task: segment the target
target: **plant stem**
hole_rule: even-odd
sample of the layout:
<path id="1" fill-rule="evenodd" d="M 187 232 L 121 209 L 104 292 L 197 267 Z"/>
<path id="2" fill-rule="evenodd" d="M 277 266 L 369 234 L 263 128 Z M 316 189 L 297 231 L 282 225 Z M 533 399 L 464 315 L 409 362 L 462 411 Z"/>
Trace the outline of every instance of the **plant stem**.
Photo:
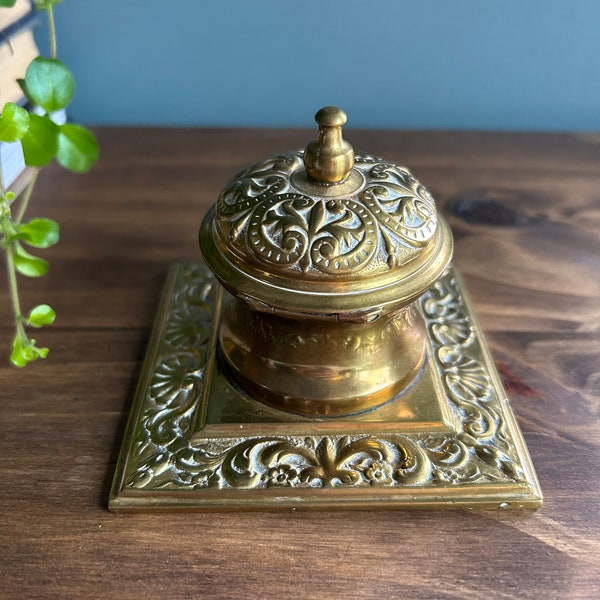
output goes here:
<path id="1" fill-rule="evenodd" d="M 23 325 L 17 282 L 16 273 L 14 262 L 13 246 L 12 243 L 8 243 L 5 248 L 8 282 L 15 323 L 16 332 L 18 336 L 26 337 Z M 5 239 L 8 239 L 8 232 L 4 226 L 4 219 L 2 222 Z"/>
<path id="2" fill-rule="evenodd" d="M 55 60 L 57 56 L 57 49 L 56 32 L 53 8 L 53 4 L 48 4 L 47 9 L 46 7 L 47 13 L 49 30 L 50 50 L 50 57 Z"/>
<path id="3" fill-rule="evenodd" d="M 28 184 L 23 194 L 23 198 L 20 204 L 19 209 L 14 220 L 14 224 L 19 224 L 22 220 L 25 213 L 34 188 L 36 183 L 37 178 L 39 173 L 39 169 L 37 167 L 33 172 L 31 179 Z"/>

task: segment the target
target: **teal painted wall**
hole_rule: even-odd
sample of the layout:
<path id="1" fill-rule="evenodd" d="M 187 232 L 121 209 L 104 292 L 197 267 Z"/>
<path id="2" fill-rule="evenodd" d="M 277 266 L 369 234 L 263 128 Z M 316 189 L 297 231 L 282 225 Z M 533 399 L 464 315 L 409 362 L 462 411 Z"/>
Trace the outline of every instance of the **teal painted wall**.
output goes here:
<path id="1" fill-rule="evenodd" d="M 519 129 L 538 130 L 600 130 L 600 1 L 588 0 L 305 0 L 301 2 L 277 0 L 222 0 L 211 2 L 196 0 L 102 0 L 67 0 L 56 7 L 60 57 L 74 70 L 79 86 L 70 114 L 85 123 L 235 126 L 311 126 L 313 113 L 323 105 L 338 104 L 346 110 L 354 127 Z M 38 42 L 46 49 L 43 31 Z"/>

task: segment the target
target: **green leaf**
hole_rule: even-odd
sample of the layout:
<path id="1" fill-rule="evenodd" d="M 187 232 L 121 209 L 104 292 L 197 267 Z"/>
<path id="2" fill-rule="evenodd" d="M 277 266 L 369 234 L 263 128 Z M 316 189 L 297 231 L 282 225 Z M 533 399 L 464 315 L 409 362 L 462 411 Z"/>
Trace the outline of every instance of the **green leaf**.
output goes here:
<path id="1" fill-rule="evenodd" d="M 13 341 L 12 353 L 10 359 L 13 364 L 18 367 L 23 367 L 36 358 L 34 353 L 30 350 L 31 346 L 28 339 L 17 335 Z"/>
<path id="2" fill-rule="evenodd" d="M 40 106 L 48 113 L 64 109 L 70 103 L 75 91 L 75 80 L 70 70 L 58 59 L 49 59 L 37 56 L 30 64 L 26 72 L 24 89 L 30 101 Z"/>
<path id="3" fill-rule="evenodd" d="M 7 142 L 14 142 L 20 140 L 26 133 L 29 127 L 29 113 L 24 109 L 9 101 L 4 107 L 3 111 L 0 117 L 0 141 Z"/>
<path id="4" fill-rule="evenodd" d="M 88 171 L 96 161 L 99 153 L 99 149 L 97 140 L 93 133 L 87 129 L 78 125 L 66 123 L 60 126 L 60 131 L 58 141 L 57 161 L 64 167 L 76 173 L 82 173 Z"/>
<path id="5" fill-rule="evenodd" d="M 16 1 L 17 0 L 0 0 L 0 7 L 9 8 L 13 7 L 15 5 Z"/>
<path id="6" fill-rule="evenodd" d="M 35 346 L 35 340 L 31 340 L 17 333 L 13 341 L 13 347 L 10 359 L 13 364 L 18 367 L 25 367 L 28 363 L 40 358 L 46 358 L 48 352 L 48 348 L 39 348 Z"/>
<path id="7" fill-rule="evenodd" d="M 50 325 L 54 322 L 56 315 L 55 311 L 47 304 L 41 304 L 32 309 L 27 320 L 28 325 L 39 328 L 45 325 Z"/>
<path id="8" fill-rule="evenodd" d="M 50 219 L 39 218 L 34 219 L 27 223 L 21 224 L 16 227 L 20 239 L 30 246 L 37 248 L 47 248 L 55 244 L 59 241 L 59 224 Z"/>
<path id="9" fill-rule="evenodd" d="M 29 166 L 41 167 L 49 163 L 56 155 L 58 148 L 58 143 L 59 127 L 48 116 L 40 116 L 31 114 L 30 117 L 30 124 L 29 129 L 21 141 L 25 160 L 25 163 Z"/>
<path id="10" fill-rule="evenodd" d="M 25 251 L 18 242 L 14 244 L 14 261 L 16 270 L 24 276 L 33 277 L 42 277 L 47 271 L 49 266 L 48 262 L 43 259 L 32 255 Z"/>

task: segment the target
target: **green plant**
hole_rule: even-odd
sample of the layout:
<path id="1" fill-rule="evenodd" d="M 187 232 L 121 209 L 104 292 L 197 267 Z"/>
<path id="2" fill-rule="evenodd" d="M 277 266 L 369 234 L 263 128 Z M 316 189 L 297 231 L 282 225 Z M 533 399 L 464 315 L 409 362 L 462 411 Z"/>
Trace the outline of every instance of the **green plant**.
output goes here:
<path id="1" fill-rule="evenodd" d="M 50 50 L 50 58 L 37 57 L 28 66 L 25 77 L 19 84 L 30 103 L 39 108 L 40 114 L 33 114 L 9 101 L 3 108 L 0 117 L 0 142 L 21 142 L 26 165 L 35 168 L 27 189 L 18 197 L 0 187 L 0 248 L 5 251 L 9 289 L 14 319 L 15 331 L 10 359 L 15 366 L 22 367 L 34 360 L 47 357 L 48 348 L 38 347 L 34 339 L 29 338 L 26 327 L 37 328 L 54 323 L 55 311 L 44 303 L 34 307 L 25 317 L 22 313 L 17 284 L 17 273 L 29 277 L 39 277 L 45 274 L 49 266 L 47 261 L 28 252 L 23 246 L 41 249 L 54 245 L 59 239 L 59 225 L 51 219 L 39 218 L 24 222 L 23 218 L 36 183 L 40 168 L 55 160 L 71 172 L 82 173 L 90 169 L 98 157 L 98 143 L 91 131 L 79 125 L 68 123 L 57 125 L 51 118 L 52 113 L 65 109 L 72 100 L 75 90 L 75 80 L 71 72 L 56 56 L 56 34 L 53 8 L 63 0 L 34 0 L 36 8 L 46 12 L 48 19 Z M 0 7 L 7 8 L 14 6 L 16 0 L 0 0 Z"/>

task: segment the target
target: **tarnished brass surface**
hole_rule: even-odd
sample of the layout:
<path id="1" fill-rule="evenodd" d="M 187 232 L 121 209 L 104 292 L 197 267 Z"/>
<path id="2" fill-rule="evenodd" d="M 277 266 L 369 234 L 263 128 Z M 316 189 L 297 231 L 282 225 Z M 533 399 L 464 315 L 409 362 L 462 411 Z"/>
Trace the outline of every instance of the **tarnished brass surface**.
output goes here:
<path id="1" fill-rule="evenodd" d="M 318 111 L 319 137 L 303 150 L 274 156 L 240 172 L 225 188 L 201 225 L 200 243 L 207 266 L 188 264 L 174 272 L 145 370 L 111 502 L 112 507 L 163 506 L 223 507 L 408 505 L 413 506 L 537 506 L 542 498 L 525 448 L 455 270 L 451 269 L 452 235 L 428 191 L 406 169 L 353 149 L 341 136 L 347 115 L 334 106 Z"/>
<path id="2" fill-rule="evenodd" d="M 216 204 L 203 221 L 200 232 L 200 244 L 204 258 L 223 285 L 233 294 L 252 304 L 255 309 L 295 315 L 328 317 L 345 320 L 372 319 L 373 312 L 381 313 L 405 306 L 425 291 L 444 271 L 452 255 L 452 236 L 446 223 L 436 212 L 434 200 L 424 186 L 405 168 L 362 152 L 354 152 L 346 142 L 342 144 L 340 128 L 346 117 L 339 109 L 328 107 L 317 114 L 321 129 L 318 140 L 309 146 L 310 151 L 287 152 L 261 161 L 238 173 L 220 194 Z M 341 178 L 337 184 L 323 172 L 330 170 L 329 157 L 345 156 L 334 178 Z M 348 173 L 347 156 L 353 156 L 353 165 Z M 338 125 L 325 126 L 329 119 Z"/>
<path id="3" fill-rule="evenodd" d="M 231 377 L 251 395 L 280 409 L 313 416 L 335 416 L 363 412 L 386 402 L 411 384 L 425 362 L 425 332 L 422 319 L 411 303 L 434 283 L 447 266 L 452 253 L 452 237 L 444 220 L 437 215 L 432 195 L 404 168 L 354 150 L 341 136 L 347 115 L 335 107 L 325 107 L 314 117 L 319 125 L 318 139 L 308 144 L 306 150 L 286 153 L 263 161 L 238 174 L 220 195 L 215 208 L 204 218 L 199 239 L 206 261 L 224 286 L 239 299 L 223 314 L 218 340 Z"/>
<path id="4" fill-rule="evenodd" d="M 238 300 L 230 304 L 222 316 L 219 337 L 221 351 L 232 374 L 253 396 L 279 408 L 313 416 L 327 416 L 358 413 L 386 402 L 410 384 L 421 370 L 425 359 L 425 330 L 422 318 L 412 305 L 382 316 L 371 323 L 341 322 L 329 319 L 322 319 L 309 324 L 305 319 L 292 318 L 250 310 L 244 301 Z"/>
<path id="5" fill-rule="evenodd" d="M 414 305 L 423 318 L 427 334 L 425 366 L 406 391 L 381 407 L 360 415 L 340 417 L 307 417 L 271 408 L 242 391 L 223 370 L 215 349 L 219 315 L 233 300 L 203 263 L 184 263 L 173 268 L 153 332 L 117 468 L 110 503 L 111 509 L 196 509 L 201 510 L 294 508 L 457 507 L 503 508 L 536 507 L 541 503 L 541 493 L 526 449 L 457 272 L 451 268 Z"/>

